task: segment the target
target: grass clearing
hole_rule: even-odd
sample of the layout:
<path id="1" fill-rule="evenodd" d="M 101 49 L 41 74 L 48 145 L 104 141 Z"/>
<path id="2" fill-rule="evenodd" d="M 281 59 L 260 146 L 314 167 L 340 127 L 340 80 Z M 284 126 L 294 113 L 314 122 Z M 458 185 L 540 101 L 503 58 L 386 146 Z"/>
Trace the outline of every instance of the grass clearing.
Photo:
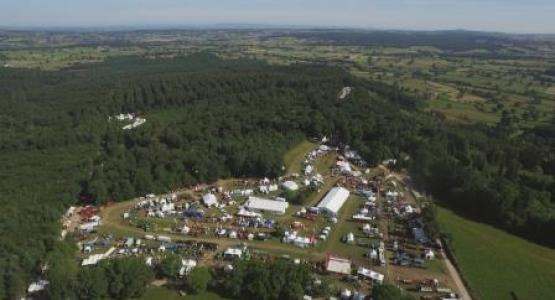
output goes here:
<path id="1" fill-rule="evenodd" d="M 364 264 L 368 264 L 368 260 L 363 256 L 369 249 L 355 244 L 349 245 L 341 241 L 341 238 L 349 233 L 353 233 L 355 236 L 355 240 L 364 236 L 360 230 L 361 224 L 352 220 L 351 217 L 357 210 L 359 206 L 363 203 L 363 199 L 358 196 L 351 195 L 339 212 L 338 216 L 339 222 L 332 230 L 327 241 L 318 247 L 324 252 L 350 258 L 355 262 Z"/>
<path id="2" fill-rule="evenodd" d="M 331 174 L 331 169 L 335 164 L 337 160 L 337 156 L 335 152 L 331 152 L 326 154 L 318 160 L 315 166 L 315 168 L 316 172 L 324 176 Z"/>
<path id="3" fill-rule="evenodd" d="M 305 140 L 297 145 L 287 152 L 284 156 L 284 161 L 286 168 L 286 173 L 289 174 L 296 173 L 300 173 L 301 171 L 302 164 L 306 154 L 315 148 L 318 145 L 316 144 Z"/>
<path id="4" fill-rule="evenodd" d="M 453 235 L 453 247 L 455 251 L 455 255 L 463 271 L 463 275 L 469 281 L 470 287 L 481 299 L 511 299 L 511 292 L 519 299 L 546 299 L 555 294 L 555 250 L 540 246 L 487 225 L 462 218 L 448 210 L 439 207 L 439 222 Z"/>
<path id="5" fill-rule="evenodd" d="M 447 119 L 456 120 L 466 122 L 482 122 L 488 124 L 494 124 L 498 122 L 501 116 L 495 114 L 481 111 L 475 108 L 473 103 L 467 102 L 459 102 L 447 100 L 446 99 L 436 98 L 427 101 L 428 107 L 427 109 L 437 111 L 445 115 Z"/>

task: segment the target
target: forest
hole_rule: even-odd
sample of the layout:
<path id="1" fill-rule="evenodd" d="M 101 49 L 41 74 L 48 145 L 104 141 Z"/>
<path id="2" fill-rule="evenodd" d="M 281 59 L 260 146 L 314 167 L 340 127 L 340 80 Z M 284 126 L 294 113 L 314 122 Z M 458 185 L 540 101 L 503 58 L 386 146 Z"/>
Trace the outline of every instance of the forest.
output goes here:
<path id="1" fill-rule="evenodd" d="M 495 126 L 450 123 L 438 114 L 421 111 L 419 99 L 394 86 L 356 78 L 339 68 L 301 64 L 274 66 L 250 59 L 224 60 L 206 52 L 190 56 L 161 59 L 133 57 L 112 58 L 103 63 L 76 66 L 58 71 L 43 71 L 35 69 L 0 69 L 0 204 L 0 299 L 12 299 L 19 295 L 45 262 L 63 261 L 68 251 L 58 240 L 60 216 L 69 205 L 80 203 L 104 204 L 110 201 L 121 201 L 150 192 L 160 192 L 226 177 L 277 176 L 282 172 L 282 157 L 286 150 L 301 140 L 329 136 L 334 144 L 352 144 L 372 165 L 393 156 L 401 162 L 397 167 L 409 169 L 415 183 L 435 196 L 439 203 L 471 218 L 489 223 L 541 243 L 554 246 L 555 216 L 555 121 L 528 129 L 516 128 L 508 114 Z M 133 113 L 146 119 L 146 124 L 132 130 L 122 130 L 124 123 L 108 118 L 120 113 Z M 343 86 L 354 86 L 353 93 L 346 99 L 339 101 L 336 94 Z M 251 291 L 237 291 L 235 295 L 253 295 Z"/>
<path id="2" fill-rule="evenodd" d="M 358 31 L 352 30 L 339 30 L 309 30 L 302 32 L 294 32 L 290 36 L 306 39 L 314 43 L 320 43 L 325 44 L 331 42 L 337 45 L 378 46 L 385 47 L 401 47 L 429 46 L 448 51 L 466 51 L 476 49 L 498 50 L 502 49 L 504 45 L 509 44 L 519 45 L 524 44 L 508 35 L 459 30 L 433 31 L 398 31 L 362 30 Z"/>

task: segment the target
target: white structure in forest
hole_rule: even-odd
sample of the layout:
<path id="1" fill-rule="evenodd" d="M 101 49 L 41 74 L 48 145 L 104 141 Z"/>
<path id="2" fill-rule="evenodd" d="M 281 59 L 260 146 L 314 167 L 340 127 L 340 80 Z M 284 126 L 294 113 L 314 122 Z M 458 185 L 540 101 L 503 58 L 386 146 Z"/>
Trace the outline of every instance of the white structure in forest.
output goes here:
<path id="1" fill-rule="evenodd" d="M 331 216 L 336 216 L 341 208 L 349 197 L 350 193 L 348 190 L 342 187 L 333 187 L 320 202 L 317 207 L 321 213 L 327 214 Z"/>
<path id="2" fill-rule="evenodd" d="M 146 122 L 146 119 L 137 117 L 132 124 L 129 124 L 121 128 L 124 130 L 128 130 L 133 129 L 137 127 L 138 127 Z"/>
<path id="3" fill-rule="evenodd" d="M 351 87 L 344 87 L 340 92 L 338 96 L 339 99 L 342 100 L 344 99 L 351 93 L 352 89 Z"/>

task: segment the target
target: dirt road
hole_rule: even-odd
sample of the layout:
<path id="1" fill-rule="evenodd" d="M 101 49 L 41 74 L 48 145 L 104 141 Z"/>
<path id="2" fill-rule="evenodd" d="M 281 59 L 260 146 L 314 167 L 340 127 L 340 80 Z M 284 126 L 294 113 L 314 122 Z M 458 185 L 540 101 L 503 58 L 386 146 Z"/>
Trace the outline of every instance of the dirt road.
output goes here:
<path id="1" fill-rule="evenodd" d="M 447 269 L 450 275 L 453 279 L 455 283 L 460 294 L 461 295 L 459 295 L 462 300 L 472 300 L 472 298 L 466 287 L 463 282 L 461 277 L 459 273 L 452 263 L 451 261 L 442 250 L 442 254 L 445 259 L 445 263 L 447 267 Z M 443 244 L 442 247 L 443 249 Z"/>
<path id="2" fill-rule="evenodd" d="M 258 240 L 247 241 L 232 239 L 207 236 L 197 237 L 188 236 L 172 233 L 163 233 L 164 235 L 169 236 L 174 240 L 179 241 L 196 240 L 217 243 L 222 248 L 235 246 L 241 242 L 245 242 L 252 248 L 275 253 L 286 253 L 298 256 L 303 258 L 319 260 L 325 258 L 325 253 L 321 253 L 314 248 L 303 249 L 292 246 L 292 245 L 269 241 L 256 241 Z M 121 217 L 123 212 L 134 206 L 137 200 L 124 202 L 114 204 L 108 207 L 104 207 L 100 212 L 103 219 L 102 229 L 107 232 L 116 231 L 122 234 L 139 237 L 144 236 L 145 232 L 141 229 L 130 226 L 123 221 Z"/>

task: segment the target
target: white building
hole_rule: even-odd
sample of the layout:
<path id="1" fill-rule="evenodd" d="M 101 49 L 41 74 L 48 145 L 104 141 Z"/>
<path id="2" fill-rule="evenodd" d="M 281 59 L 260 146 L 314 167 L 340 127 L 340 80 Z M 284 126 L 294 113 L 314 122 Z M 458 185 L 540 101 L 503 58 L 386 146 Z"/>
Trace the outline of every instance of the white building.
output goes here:
<path id="1" fill-rule="evenodd" d="M 290 203 L 286 202 L 273 200 L 255 197 L 250 196 L 248 200 L 245 205 L 246 208 L 252 211 L 265 212 L 269 212 L 277 214 L 284 214 Z"/>
<path id="2" fill-rule="evenodd" d="M 350 193 L 348 190 L 342 187 L 333 187 L 320 202 L 317 207 L 321 213 L 325 213 L 331 216 L 336 216 L 341 208 L 349 197 Z"/>
<path id="3" fill-rule="evenodd" d="M 213 194 L 212 193 L 208 193 L 208 194 L 203 195 L 202 199 L 205 206 L 209 207 L 214 206 L 218 203 L 217 197 Z"/>

